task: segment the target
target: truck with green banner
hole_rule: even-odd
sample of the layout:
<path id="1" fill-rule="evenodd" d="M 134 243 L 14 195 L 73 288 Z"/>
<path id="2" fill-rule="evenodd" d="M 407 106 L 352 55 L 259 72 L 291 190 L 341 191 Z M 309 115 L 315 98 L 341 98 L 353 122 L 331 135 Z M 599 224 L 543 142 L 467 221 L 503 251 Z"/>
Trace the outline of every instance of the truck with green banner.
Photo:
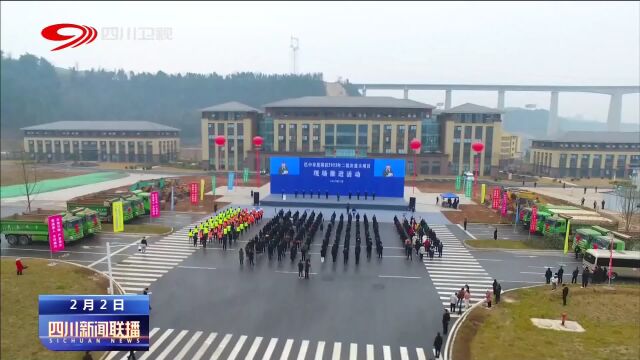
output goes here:
<path id="1" fill-rule="evenodd" d="M 553 215 L 546 211 L 538 209 L 537 214 L 536 233 L 542 233 L 544 226 L 546 218 L 547 218 Z M 531 208 L 526 208 L 522 210 L 521 209 L 520 218 L 522 226 L 526 229 L 530 229 L 532 210 Z"/>
<path id="2" fill-rule="evenodd" d="M 68 212 L 75 216 L 79 217 L 82 221 L 82 226 L 85 236 L 90 236 L 100 232 L 102 228 L 98 213 L 96 211 L 86 208 L 77 208 L 71 211 L 67 210 L 46 210 L 38 208 L 36 211 L 28 212 L 23 214 L 30 215 L 61 215 L 64 217 Z"/>
<path id="3" fill-rule="evenodd" d="M 115 198 L 121 198 L 130 203 L 132 212 L 134 218 L 145 215 L 145 206 L 142 198 L 130 192 L 124 193 L 100 193 L 104 196 L 109 196 Z M 128 211 L 123 208 L 123 211 Z M 127 221 L 126 216 L 125 217 L 125 221 Z"/>
<path id="4" fill-rule="evenodd" d="M 6 237 L 7 241 L 10 246 L 26 246 L 34 242 L 49 242 L 48 217 L 51 215 L 43 214 L 15 214 L 10 216 L 0 219 L 0 233 Z M 63 218 L 63 227 L 65 243 L 74 242 L 84 237 L 84 233 L 82 225 L 82 219 L 67 212 Z"/>
<path id="5" fill-rule="evenodd" d="M 574 253 L 578 247 L 579 249 L 579 253 L 581 253 L 588 249 L 594 248 L 603 249 L 609 249 L 611 245 L 612 239 L 610 239 L 608 235 L 610 232 L 613 237 L 613 250 L 618 251 L 625 251 L 625 240 L 620 238 L 629 238 L 629 236 L 622 234 L 597 226 L 592 227 L 577 229 L 573 241 L 573 247 Z"/>
<path id="6" fill-rule="evenodd" d="M 78 208 L 87 208 L 96 211 L 99 215 L 100 221 L 106 223 L 111 223 L 113 219 L 112 208 L 114 202 L 121 201 L 123 202 L 123 218 L 125 222 L 129 221 L 134 218 L 131 202 L 120 197 L 116 197 L 103 195 L 92 195 L 94 196 L 72 199 L 67 202 L 67 210 L 71 211 Z"/>
<path id="7" fill-rule="evenodd" d="M 136 190 L 132 191 L 132 193 L 139 197 L 142 201 L 144 206 L 145 211 L 145 215 L 150 213 L 150 194 L 149 192 L 145 192 L 141 190 Z"/>

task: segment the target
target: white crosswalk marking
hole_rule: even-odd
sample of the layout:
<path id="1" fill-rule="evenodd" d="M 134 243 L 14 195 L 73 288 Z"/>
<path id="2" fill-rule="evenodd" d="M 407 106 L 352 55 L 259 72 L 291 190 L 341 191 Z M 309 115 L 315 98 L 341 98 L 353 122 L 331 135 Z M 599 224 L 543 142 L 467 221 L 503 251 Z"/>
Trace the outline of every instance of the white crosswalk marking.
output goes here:
<path id="1" fill-rule="evenodd" d="M 251 346 L 247 355 L 245 358 L 245 360 L 253 360 L 254 357 L 261 343 L 263 338 L 261 337 L 256 337 L 256 338 Z"/>
<path id="2" fill-rule="evenodd" d="M 342 342 L 334 342 L 331 350 L 330 346 L 331 342 L 300 339 L 288 339 L 279 347 L 278 338 L 268 338 L 243 335 L 236 335 L 228 333 L 221 337 L 215 332 L 208 333 L 195 330 L 181 330 L 153 328 L 150 333 L 150 344 L 149 351 L 136 351 L 137 359 L 158 360 L 202 360 L 206 359 L 243 360 L 291 360 L 321 360 L 325 359 L 340 360 L 346 359 L 351 360 L 376 360 L 376 352 L 383 355 L 377 359 L 389 360 L 393 359 L 408 360 L 427 360 L 424 349 L 420 347 L 412 348 L 406 346 L 393 348 L 387 345 L 361 344 L 353 342 L 346 342 L 344 352 Z M 104 360 L 126 360 L 129 351 L 109 352 Z"/>
<path id="3" fill-rule="evenodd" d="M 470 305 L 484 300 L 484 295 L 487 289 L 491 287 L 492 279 L 468 249 L 467 250 L 446 225 L 433 225 L 431 227 L 443 244 L 443 253 L 442 257 L 436 257 L 432 260 L 425 256 L 423 261 L 426 269 L 436 289 L 444 307 L 448 309 L 450 304 L 450 298 L 453 293 L 459 291 L 465 284 L 469 285 L 471 294 L 470 301 Z M 459 317 L 454 312 L 451 317 Z M 417 357 L 421 357 L 420 352 Z"/>
<path id="4" fill-rule="evenodd" d="M 176 356 L 175 356 L 174 360 L 180 360 L 184 358 L 184 357 L 191 348 L 200 337 L 201 336 L 203 332 L 201 331 L 196 331 L 196 332 L 189 340 L 186 344 Z"/>
<path id="5" fill-rule="evenodd" d="M 211 357 L 211 360 L 215 360 L 220 358 L 220 356 L 229 342 L 232 337 L 232 335 L 230 334 L 226 334 L 214 352 Z"/>

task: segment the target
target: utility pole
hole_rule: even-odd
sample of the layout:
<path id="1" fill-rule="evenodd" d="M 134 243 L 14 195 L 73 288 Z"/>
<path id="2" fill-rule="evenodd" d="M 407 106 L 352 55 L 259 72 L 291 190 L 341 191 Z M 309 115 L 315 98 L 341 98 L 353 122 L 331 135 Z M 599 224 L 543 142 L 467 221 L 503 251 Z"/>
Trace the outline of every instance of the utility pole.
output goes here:
<path id="1" fill-rule="evenodd" d="M 299 39 L 296 37 L 291 36 L 290 41 L 290 47 L 292 51 L 292 74 L 297 74 L 298 69 L 297 66 L 297 52 L 299 48 Z"/>

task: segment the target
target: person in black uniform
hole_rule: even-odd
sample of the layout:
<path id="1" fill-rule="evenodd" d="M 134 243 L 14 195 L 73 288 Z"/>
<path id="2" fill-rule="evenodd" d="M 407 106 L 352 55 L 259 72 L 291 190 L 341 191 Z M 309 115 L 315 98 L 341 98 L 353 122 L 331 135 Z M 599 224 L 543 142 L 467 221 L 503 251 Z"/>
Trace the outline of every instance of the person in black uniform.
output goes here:
<path id="1" fill-rule="evenodd" d="M 340 199 L 340 195 L 341 194 L 337 193 L 337 200 L 339 203 Z"/>
<path id="2" fill-rule="evenodd" d="M 304 277 L 305 279 L 309 279 L 309 274 L 311 266 L 310 263 L 310 259 L 307 259 L 304 268 Z"/>
<path id="3" fill-rule="evenodd" d="M 348 247 L 345 247 L 343 250 L 344 265 L 345 264 L 349 263 L 348 262 L 349 251 Z"/>
<path id="4" fill-rule="evenodd" d="M 365 200 L 369 199 L 368 198 L 368 193 L 369 192 L 365 191 Z"/>
<path id="5" fill-rule="evenodd" d="M 358 190 L 357 195 L 357 200 L 361 199 L 360 198 L 360 193 Z"/>
<path id="6" fill-rule="evenodd" d="M 328 198 L 328 191 L 325 191 L 325 196 L 327 200 Z"/>
<path id="7" fill-rule="evenodd" d="M 331 255 L 332 253 L 332 260 L 335 264 L 337 258 L 338 248 L 338 246 L 335 242 L 332 246 Z"/>
<path id="8" fill-rule="evenodd" d="M 356 246 L 355 251 L 355 260 L 357 266 L 359 263 L 361 248 L 359 242 Z"/>
<path id="9" fill-rule="evenodd" d="M 375 195 L 376 195 L 374 191 L 372 194 L 372 200 L 376 201 L 375 200 Z"/>
<path id="10" fill-rule="evenodd" d="M 348 193 L 349 197 L 349 199 L 350 201 L 352 197 L 352 193 L 350 192 Z"/>
<path id="11" fill-rule="evenodd" d="M 297 198 L 298 192 L 298 190 L 295 190 L 294 195 L 295 193 L 295 198 Z"/>

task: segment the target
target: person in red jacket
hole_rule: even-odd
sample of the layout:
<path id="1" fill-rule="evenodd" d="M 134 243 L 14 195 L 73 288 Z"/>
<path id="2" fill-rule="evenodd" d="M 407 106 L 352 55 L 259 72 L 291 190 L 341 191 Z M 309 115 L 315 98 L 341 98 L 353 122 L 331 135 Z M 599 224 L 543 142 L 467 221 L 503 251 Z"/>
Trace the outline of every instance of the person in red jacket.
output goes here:
<path id="1" fill-rule="evenodd" d="M 17 258 L 16 261 L 17 276 L 18 275 L 22 275 L 23 273 L 23 269 L 24 269 L 28 268 L 22 264 L 21 258 Z"/>

